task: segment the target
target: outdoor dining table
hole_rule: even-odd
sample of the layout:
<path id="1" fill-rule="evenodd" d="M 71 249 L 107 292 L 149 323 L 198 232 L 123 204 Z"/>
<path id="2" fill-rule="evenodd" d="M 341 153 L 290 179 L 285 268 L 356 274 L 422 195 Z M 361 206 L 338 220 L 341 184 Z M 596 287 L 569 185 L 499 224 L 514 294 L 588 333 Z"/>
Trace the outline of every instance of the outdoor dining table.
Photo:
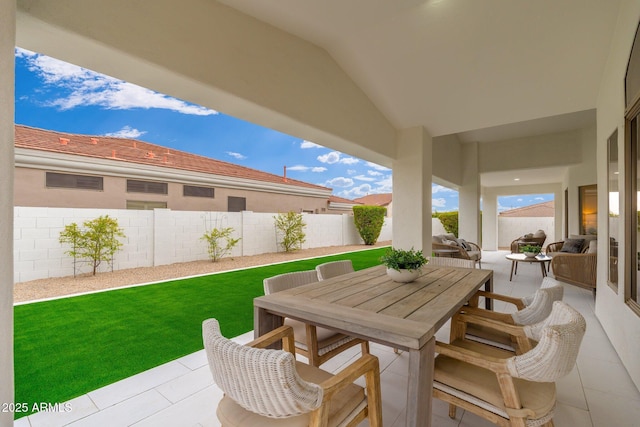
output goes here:
<path id="1" fill-rule="evenodd" d="M 409 359 L 406 416 L 406 426 L 430 426 L 433 372 L 435 352 L 435 332 L 484 285 L 486 291 L 493 291 L 493 270 L 423 266 L 421 276 L 411 283 L 395 283 L 387 276 L 384 265 L 373 267 L 254 299 L 254 333 L 257 337 L 282 325 L 284 316 L 406 351 Z"/>

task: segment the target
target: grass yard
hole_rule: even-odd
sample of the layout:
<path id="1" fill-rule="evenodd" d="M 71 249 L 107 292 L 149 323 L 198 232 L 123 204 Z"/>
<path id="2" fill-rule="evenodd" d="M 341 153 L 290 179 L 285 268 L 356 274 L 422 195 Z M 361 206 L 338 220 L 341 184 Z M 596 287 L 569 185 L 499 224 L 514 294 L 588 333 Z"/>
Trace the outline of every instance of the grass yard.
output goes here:
<path id="1" fill-rule="evenodd" d="M 379 264 L 378 259 L 386 249 L 374 249 L 203 276 L 56 300 L 16 306 L 14 310 L 15 398 L 17 402 L 28 403 L 29 408 L 40 402 L 63 402 L 148 369 L 202 349 L 201 324 L 204 319 L 214 317 L 219 320 L 225 336 L 233 337 L 253 329 L 253 298 L 263 295 L 262 279 L 282 273 L 312 269 L 317 265 L 329 261 L 351 259 L 356 270 Z M 21 412 L 17 417 L 29 415 Z"/>

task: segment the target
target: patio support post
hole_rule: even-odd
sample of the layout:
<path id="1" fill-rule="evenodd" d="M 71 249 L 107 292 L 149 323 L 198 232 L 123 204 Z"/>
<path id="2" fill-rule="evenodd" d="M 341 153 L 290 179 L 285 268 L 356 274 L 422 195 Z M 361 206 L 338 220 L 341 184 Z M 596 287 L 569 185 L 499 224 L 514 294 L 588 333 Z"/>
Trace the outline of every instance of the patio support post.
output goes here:
<path id="1" fill-rule="evenodd" d="M 479 157 L 478 142 L 462 144 L 462 168 L 463 174 L 462 181 L 462 185 L 459 190 L 459 237 L 482 245 L 481 238 L 480 209 L 480 199 L 481 191 L 479 169 Z"/>
<path id="2" fill-rule="evenodd" d="M 497 231 L 498 219 L 498 215 L 497 202 L 498 194 L 485 188 L 482 196 L 483 200 L 482 228 L 483 236 L 482 248 L 485 250 L 490 250 L 494 251 L 498 249 L 498 235 Z"/>
<path id="3" fill-rule="evenodd" d="M 0 241 L 4 243 L 0 245 L 0 312 L 0 405 L 14 402 L 13 317 L 13 212 L 14 140 L 14 78 L 16 11 L 16 4 L 14 0 L 0 0 Z M 10 411 L 0 411 L 0 427 L 6 427 L 13 426 L 13 418 L 14 414 Z"/>
<path id="4" fill-rule="evenodd" d="M 393 162 L 393 246 L 408 249 L 412 247 L 422 251 L 428 256 L 431 251 L 431 240 L 432 230 L 431 216 L 432 152 L 432 138 L 424 127 L 414 127 L 399 131 L 396 140 L 396 156 Z"/>

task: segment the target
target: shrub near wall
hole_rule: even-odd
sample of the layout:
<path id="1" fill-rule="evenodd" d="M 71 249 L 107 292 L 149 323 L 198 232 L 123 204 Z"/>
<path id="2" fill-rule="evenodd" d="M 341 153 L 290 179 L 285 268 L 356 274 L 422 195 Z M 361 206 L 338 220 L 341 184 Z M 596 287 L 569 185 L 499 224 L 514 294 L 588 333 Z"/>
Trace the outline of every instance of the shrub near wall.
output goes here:
<path id="1" fill-rule="evenodd" d="M 452 233 L 456 236 L 458 236 L 458 211 L 452 212 L 446 212 L 440 213 L 436 212 L 432 214 L 432 217 L 439 219 L 445 229 L 448 233 Z"/>
<path id="2" fill-rule="evenodd" d="M 353 206 L 354 220 L 357 230 L 367 246 L 375 244 L 380 234 L 383 225 L 387 210 L 385 207 L 375 206 Z"/>

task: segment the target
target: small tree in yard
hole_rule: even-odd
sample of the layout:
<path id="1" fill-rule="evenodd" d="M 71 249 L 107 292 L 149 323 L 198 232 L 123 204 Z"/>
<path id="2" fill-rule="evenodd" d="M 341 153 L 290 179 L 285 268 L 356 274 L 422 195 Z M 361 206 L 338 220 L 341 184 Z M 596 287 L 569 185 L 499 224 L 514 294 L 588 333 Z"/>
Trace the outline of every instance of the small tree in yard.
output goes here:
<path id="1" fill-rule="evenodd" d="M 233 248 L 242 239 L 238 238 L 234 240 L 231 236 L 234 231 L 233 227 L 221 228 L 223 229 L 214 228 L 209 232 L 204 234 L 204 236 L 200 239 L 208 241 L 208 250 L 209 256 L 212 262 L 216 262 L 217 261 L 229 253 Z"/>
<path id="2" fill-rule="evenodd" d="M 361 237 L 366 245 L 374 245 L 379 237 L 384 221 L 387 209 L 385 207 L 377 206 L 371 206 L 363 205 L 361 206 L 353 206 L 354 220 L 356 227 Z"/>
<path id="3" fill-rule="evenodd" d="M 77 258 L 85 259 L 92 264 L 92 274 L 96 275 L 97 270 L 102 261 L 112 261 L 114 254 L 121 248 L 122 244 L 117 238 L 120 237 L 126 237 L 123 232 L 118 226 L 117 220 L 106 215 L 92 220 L 84 221 L 82 230 L 75 222 L 66 226 L 64 230 L 60 233 L 59 240 L 61 244 L 70 244 L 73 248 L 64 253 L 74 257 L 74 276 L 75 274 L 75 262 Z"/>
<path id="4" fill-rule="evenodd" d="M 305 241 L 306 236 L 304 232 L 305 223 L 304 223 L 302 214 L 291 212 L 286 213 L 281 213 L 274 217 L 277 233 L 279 232 L 282 238 L 280 244 L 287 253 L 297 249 L 301 249 L 302 245 Z"/>

